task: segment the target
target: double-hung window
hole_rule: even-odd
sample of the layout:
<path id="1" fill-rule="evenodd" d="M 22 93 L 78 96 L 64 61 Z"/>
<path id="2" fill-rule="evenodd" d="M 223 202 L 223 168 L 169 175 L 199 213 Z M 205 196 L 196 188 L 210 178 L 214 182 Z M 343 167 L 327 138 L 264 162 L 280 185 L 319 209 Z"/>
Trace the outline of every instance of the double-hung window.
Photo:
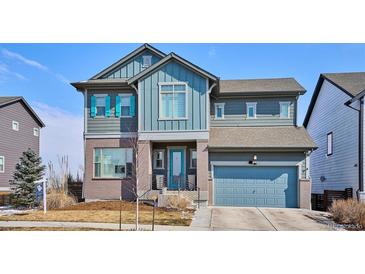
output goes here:
<path id="1" fill-rule="evenodd" d="M 290 102 L 279 102 L 280 106 L 280 118 L 290 118 Z"/>
<path id="2" fill-rule="evenodd" d="M 106 95 L 95 95 L 96 99 L 95 98 L 96 106 L 96 116 L 105 116 L 106 108 Z"/>
<path id="3" fill-rule="evenodd" d="M 190 168 L 192 169 L 196 169 L 197 165 L 197 153 L 196 149 L 191 149 L 190 152 Z"/>
<path id="4" fill-rule="evenodd" d="M 160 83 L 159 86 L 160 101 L 159 114 L 159 118 L 162 119 L 178 120 L 179 119 L 187 119 L 187 83 Z"/>
<path id="5" fill-rule="evenodd" d="M 222 103 L 215 103 L 215 119 L 224 119 L 224 105 L 226 104 Z"/>
<path id="6" fill-rule="evenodd" d="M 130 117 L 131 103 L 131 94 L 119 94 L 120 98 L 121 112 L 121 117 Z"/>
<path id="7" fill-rule="evenodd" d="M 154 150 L 153 157 L 153 165 L 154 169 L 164 169 L 164 157 L 165 151 L 162 149 L 158 149 L 160 150 Z"/>
<path id="8" fill-rule="evenodd" d="M 4 173 L 5 171 L 5 157 L 4 156 L 0 156 L 0 173 Z"/>
<path id="9" fill-rule="evenodd" d="M 133 158 L 133 148 L 94 148 L 94 178 L 114 178 L 118 179 L 132 176 Z"/>
<path id="10" fill-rule="evenodd" d="M 256 118 L 256 109 L 257 103 L 255 102 L 250 102 L 246 103 L 246 109 L 247 117 L 248 119 L 252 119 Z"/>
<path id="11" fill-rule="evenodd" d="M 329 156 L 333 154 L 333 133 L 331 132 L 327 134 L 327 156 Z"/>

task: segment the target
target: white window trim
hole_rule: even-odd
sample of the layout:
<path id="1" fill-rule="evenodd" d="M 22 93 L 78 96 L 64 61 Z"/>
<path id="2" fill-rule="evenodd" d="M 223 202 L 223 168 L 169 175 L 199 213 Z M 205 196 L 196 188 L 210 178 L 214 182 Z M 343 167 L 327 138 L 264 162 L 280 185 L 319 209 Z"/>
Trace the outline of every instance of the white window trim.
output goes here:
<path id="1" fill-rule="evenodd" d="M 282 101 L 284 102 L 279 102 L 280 108 L 280 118 L 283 119 L 290 119 L 290 106 L 291 102 L 287 101 Z M 287 105 L 288 109 L 288 117 L 286 117 L 282 116 L 281 110 L 281 106 L 283 105 Z"/>
<path id="2" fill-rule="evenodd" d="M 249 119 L 256 119 L 257 115 L 256 114 L 257 106 L 257 102 L 246 102 L 246 118 Z M 253 107 L 254 109 L 254 117 L 249 117 L 248 113 L 250 112 L 248 111 L 250 107 Z"/>
<path id="3" fill-rule="evenodd" d="M 193 167 L 192 164 L 192 152 L 195 151 L 197 152 L 197 149 L 193 148 L 195 149 L 190 149 L 189 153 L 190 153 L 189 157 L 190 155 L 190 162 L 189 160 L 190 164 L 190 169 L 195 169 L 198 167 Z"/>
<path id="4" fill-rule="evenodd" d="M 122 93 L 117 95 L 120 97 L 130 97 L 134 94 L 130 93 Z M 121 110 L 120 113 L 120 118 L 130 118 L 133 116 L 129 115 L 123 116 Z M 120 107 L 122 107 L 122 103 L 120 100 Z M 128 106 L 131 107 L 131 106 L 132 105 Z"/>
<path id="5" fill-rule="evenodd" d="M 187 82 L 160 82 L 158 83 L 159 89 L 159 120 L 187 120 L 188 118 L 188 86 Z M 165 86 L 166 85 L 185 85 L 185 91 L 174 91 L 171 93 L 184 93 L 185 95 L 185 117 L 175 117 L 177 118 L 171 117 L 162 117 L 162 98 L 161 94 L 168 94 L 172 92 L 161 91 L 161 86 Z M 172 112 L 173 114 L 173 109 Z"/>
<path id="6" fill-rule="evenodd" d="M 225 103 L 215 103 L 215 118 L 216 120 L 220 120 L 224 119 L 224 113 L 225 107 Z M 218 107 L 221 107 L 222 109 L 222 117 L 218 117 L 217 115 L 217 111 Z"/>
<path id="7" fill-rule="evenodd" d="M 142 58 L 142 68 L 147 68 L 151 66 L 152 64 L 152 55 L 143 55 Z M 149 65 L 145 65 L 145 58 L 146 58 L 150 59 L 150 63 Z"/>
<path id="8" fill-rule="evenodd" d="M 39 128 L 33 128 L 33 135 L 37 137 L 39 137 Z"/>
<path id="9" fill-rule="evenodd" d="M 12 129 L 15 131 L 19 131 L 19 122 L 13 120 L 12 123 Z M 15 130 L 14 126 L 15 124 L 17 128 Z"/>
<path id="10" fill-rule="evenodd" d="M 154 150 L 153 151 L 153 169 L 160 170 L 164 170 L 165 168 L 165 149 L 156 149 Z M 156 155 L 160 152 L 164 153 L 163 154 L 162 163 L 162 167 L 157 167 L 156 164 L 156 159 L 157 161 Z"/>
<path id="11" fill-rule="evenodd" d="M 5 156 L 0 156 L 1 159 L 3 159 L 3 169 L 1 170 L 0 168 L 0 173 L 5 173 Z"/>

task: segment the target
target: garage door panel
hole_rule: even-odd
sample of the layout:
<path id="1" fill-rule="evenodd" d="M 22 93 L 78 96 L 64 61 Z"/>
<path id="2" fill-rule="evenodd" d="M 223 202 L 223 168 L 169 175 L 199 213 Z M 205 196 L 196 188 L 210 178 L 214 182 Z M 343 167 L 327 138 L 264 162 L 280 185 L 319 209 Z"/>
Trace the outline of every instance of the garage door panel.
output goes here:
<path id="1" fill-rule="evenodd" d="M 296 167 L 248 167 L 227 166 L 223 167 L 214 167 L 214 201 L 215 205 L 230 206 L 253 206 L 276 207 L 297 207 L 297 171 Z"/>

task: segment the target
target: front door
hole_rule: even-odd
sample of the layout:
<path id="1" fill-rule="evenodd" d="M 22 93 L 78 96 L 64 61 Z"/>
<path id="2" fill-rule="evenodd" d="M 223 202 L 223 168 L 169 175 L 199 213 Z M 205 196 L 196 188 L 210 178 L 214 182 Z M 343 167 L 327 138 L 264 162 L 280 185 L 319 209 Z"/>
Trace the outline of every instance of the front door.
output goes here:
<path id="1" fill-rule="evenodd" d="M 184 189 L 185 187 L 185 176 L 184 155 L 184 149 L 176 148 L 174 148 L 169 150 L 169 172 L 168 189 L 174 189 L 172 190 L 180 189 Z"/>

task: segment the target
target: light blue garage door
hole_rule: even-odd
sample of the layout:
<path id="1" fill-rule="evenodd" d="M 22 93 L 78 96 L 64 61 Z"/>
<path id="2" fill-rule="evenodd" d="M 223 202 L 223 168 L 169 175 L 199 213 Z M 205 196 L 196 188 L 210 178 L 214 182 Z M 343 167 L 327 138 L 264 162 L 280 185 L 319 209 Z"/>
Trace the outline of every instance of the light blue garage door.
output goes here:
<path id="1" fill-rule="evenodd" d="M 278 207 L 282 208 L 286 207 L 293 208 L 298 207 L 297 172 L 297 167 L 266 167 L 252 166 L 248 167 L 236 166 L 216 166 L 214 169 L 214 204 L 217 206 L 236 206 L 259 207 Z"/>

